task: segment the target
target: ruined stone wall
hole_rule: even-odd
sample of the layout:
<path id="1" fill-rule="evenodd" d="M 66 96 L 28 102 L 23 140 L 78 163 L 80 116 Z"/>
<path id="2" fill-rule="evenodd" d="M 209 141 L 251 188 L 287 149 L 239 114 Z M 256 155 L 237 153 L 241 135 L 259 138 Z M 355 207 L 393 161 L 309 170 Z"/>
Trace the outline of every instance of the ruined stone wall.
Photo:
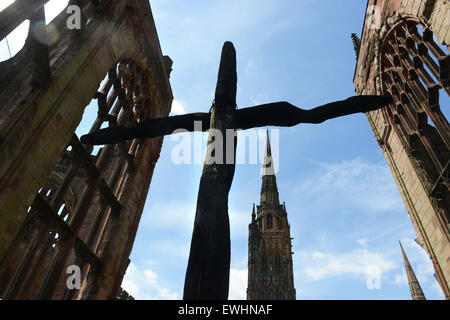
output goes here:
<path id="1" fill-rule="evenodd" d="M 436 277 L 446 298 L 450 299 L 450 226 L 449 165 L 450 161 L 449 146 L 449 128 L 448 121 L 440 110 L 449 106 L 439 105 L 439 98 L 450 93 L 449 81 L 450 15 L 450 2 L 446 0 L 368 0 L 368 8 L 361 38 L 361 45 L 354 78 L 357 94 L 391 94 L 394 98 L 394 102 L 391 106 L 367 114 L 372 129 L 389 165 L 418 237 L 416 241 L 427 251 L 434 265 Z M 448 47 L 443 49 L 437 42 Z"/>
<path id="2" fill-rule="evenodd" d="M 138 122 L 145 108 L 145 117 L 163 117 L 169 114 L 172 98 L 168 76 L 148 1 L 75 1 L 69 3 L 81 5 L 83 16 L 83 29 L 70 31 L 66 26 L 67 14 L 64 10 L 53 22 L 59 33 L 59 41 L 43 46 L 29 36 L 23 49 L 11 59 L 0 63 L 0 194 L 0 294 L 7 298 L 67 298 L 113 299 L 117 297 L 122 279 L 126 269 L 153 172 L 162 144 L 162 139 L 136 140 L 122 146 L 118 163 L 115 151 L 110 148 L 91 159 L 92 149 L 83 147 L 74 135 L 86 107 L 94 97 L 99 101 L 99 116 L 94 125 L 98 128 L 104 121 L 112 125 L 130 123 L 125 118 Z M 76 212 L 75 217 L 65 221 L 58 214 L 62 199 L 56 204 L 36 192 L 48 183 L 53 172 L 58 172 L 56 165 L 64 165 L 63 152 L 69 144 L 75 152 L 73 165 L 83 163 L 73 178 L 67 178 L 70 167 L 59 172 L 62 178 L 58 187 L 63 186 L 73 194 L 74 204 L 70 210 Z M 128 95 L 135 83 L 123 87 L 124 79 L 114 82 L 115 98 L 103 106 L 97 93 L 100 84 L 107 74 L 114 74 L 117 62 L 130 66 L 138 66 L 145 86 Z M 34 22 L 42 15 L 44 1 L 19 0 L 0 13 L 0 34 L 3 38 L 18 20 L 27 18 Z M 73 263 L 82 263 L 83 287 L 79 292 L 67 293 L 65 267 Z M 44 252 L 44 243 L 55 246 L 54 254 L 56 258 L 52 261 L 51 250 Z M 117 105 L 123 109 L 124 113 L 108 114 Z M 49 78 L 44 77 L 47 64 L 49 68 Z M 26 1 L 28 9 L 17 14 L 23 7 Z M 83 170 L 87 171 L 87 178 L 81 178 Z M 93 227 L 94 221 L 100 221 L 98 226 Z M 48 242 L 49 231 L 53 238 Z M 145 101 L 137 101 L 141 96 Z"/>

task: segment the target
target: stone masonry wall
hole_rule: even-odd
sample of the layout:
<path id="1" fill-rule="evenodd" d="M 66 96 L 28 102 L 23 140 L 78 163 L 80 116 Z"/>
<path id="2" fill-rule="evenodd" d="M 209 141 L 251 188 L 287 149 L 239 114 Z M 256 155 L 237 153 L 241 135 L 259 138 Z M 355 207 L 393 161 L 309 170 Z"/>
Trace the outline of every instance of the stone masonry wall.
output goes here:
<path id="1" fill-rule="evenodd" d="M 20 230 L 28 208 L 32 203 L 38 189 L 45 183 L 45 179 L 61 158 L 61 154 L 69 142 L 82 117 L 84 109 L 95 95 L 100 83 L 108 71 L 121 59 L 131 59 L 137 62 L 149 76 L 155 99 L 152 103 L 152 116 L 157 117 L 167 116 L 170 111 L 172 94 L 149 4 L 147 0 L 139 0 L 132 3 L 127 1 L 108 1 L 104 12 L 98 9 L 84 32 L 82 40 L 75 37 L 65 28 L 65 17 L 62 13 L 55 21 L 60 34 L 60 40 L 49 48 L 49 54 L 52 79 L 48 86 L 32 86 L 30 72 L 33 67 L 28 58 L 28 45 L 12 59 L 13 69 L 0 78 L 0 153 L 0 260 Z M 162 144 L 162 138 L 143 142 L 136 160 L 134 173 L 123 177 L 124 183 L 116 195 L 122 207 L 120 216 L 114 224 L 102 258 L 104 265 L 98 283 L 98 290 L 92 298 L 106 299 L 115 297 L 119 291 L 146 198 L 152 175 Z"/>
<path id="2" fill-rule="evenodd" d="M 436 272 L 435 275 L 447 299 L 450 299 L 450 253 L 449 230 L 439 219 L 436 207 L 430 199 L 418 170 L 404 146 L 384 115 L 382 109 L 367 114 L 368 119 L 377 140 L 384 153 L 404 202 L 418 237 L 417 241 L 428 253 L 433 263 Z M 362 34 L 360 51 L 354 77 L 354 83 L 358 94 L 382 94 L 382 81 L 380 75 L 380 68 L 381 46 L 386 35 L 397 23 L 406 19 L 413 19 L 425 28 L 429 28 L 435 35 L 440 43 L 450 48 L 450 2 L 446 0 L 368 0 L 368 6 L 372 11 L 368 12 Z M 370 28 L 374 20 L 371 14 L 376 12 L 381 13 L 380 28 Z"/>

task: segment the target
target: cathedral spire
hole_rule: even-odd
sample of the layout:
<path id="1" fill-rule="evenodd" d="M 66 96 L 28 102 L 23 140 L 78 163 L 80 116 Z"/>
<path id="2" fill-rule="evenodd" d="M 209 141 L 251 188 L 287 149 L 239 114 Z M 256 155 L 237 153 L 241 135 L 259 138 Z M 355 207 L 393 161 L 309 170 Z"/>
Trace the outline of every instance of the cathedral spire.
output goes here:
<path id="1" fill-rule="evenodd" d="M 253 205 L 252 220 L 249 226 L 248 276 L 247 299 L 252 300 L 294 300 L 296 297 L 296 291 L 294 286 L 294 282 L 292 253 L 292 239 L 290 233 L 290 227 L 285 204 L 280 204 L 268 131 L 265 151 L 264 164 L 262 171 L 262 185 L 259 205 Z"/>
<path id="2" fill-rule="evenodd" d="M 408 259 L 400 241 L 399 239 L 399 242 L 402 253 L 406 271 L 411 294 L 413 300 L 424 300 L 426 299 L 419 283 L 417 279 L 410 263 Z"/>
<path id="3" fill-rule="evenodd" d="M 268 175 L 275 175 L 274 165 L 273 163 L 271 149 L 269 135 L 268 130 L 266 130 L 266 138 L 267 136 L 266 144 L 266 148 L 264 160 L 263 172 L 263 176 Z"/>
<path id="4" fill-rule="evenodd" d="M 274 165 L 272 157 L 271 149 L 268 130 L 266 132 L 267 137 L 266 148 L 262 173 L 262 178 L 261 197 L 260 201 L 261 205 L 278 206 L 279 204 L 279 197 L 276 180 L 275 173 Z"/>

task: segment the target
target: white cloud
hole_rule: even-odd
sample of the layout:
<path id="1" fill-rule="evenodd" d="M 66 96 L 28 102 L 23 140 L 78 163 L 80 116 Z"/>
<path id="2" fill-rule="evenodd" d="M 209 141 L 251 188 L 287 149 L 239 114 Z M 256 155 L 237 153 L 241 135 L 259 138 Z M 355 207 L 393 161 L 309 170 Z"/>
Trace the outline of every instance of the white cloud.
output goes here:
<path id="1" fill-rule="evenodd" d="M 126 273 L 122 282 L 122 288 L 132 295 L 135 299 L 140 300 L 175 300 L 180 298 L 177 292 L 173 292 L 169 289 L 161 285 L 158 280 L 158 275 L 154 271 L 150 269 L 140 270 L 131 262 L 127 269 Z"/>
<path id="2" fill-rule="evenodd" d="M 172 103 L 171 114 L 174 115 L 180 115 L 188 113 L 186 111 L 184 102 L 177 100 L 174 99 Z"/>
<path id="3" fill-rule="evenodd" d="M 229 296 L 229 300 L 246 300 L 247 281 L 248 277 L 248 270 L 246 269 L 237 269 L 231 268 L 230 271 L 230 277 Z"/>
<path id="4" fill-rule="evenodd" d="M 140 270 L 132 263 L 130 263 L 122 283 L 122 288 L 132 295 L 135 299 L 142 300 L 176 300 L 180 298 L 180 295 L 176 292 L 171 291 L 169 288 L 162 287 L 158 280 L 158 275 L 151 269 Z M 248 269 L 240 269 L 230 268 L 230 275 L 229 298 L 231 300 L 246 300 L 247 279 L 248 273 Z"/>
<path id="5" fill-rule="evenodd" d="M 363 249 L 339 254 L 320 252 L 314 252 L 310 255 L 311 259 L 311 264 L 304 270 L 311 281 L 319 281 L 327 278 L 345 275 L 357 276 L 365 279 L 370 272 L 371 268 L 376 267 L 382 274 L 391 271 L 396 267 L 395 263 L 381 254 L 376 252 L 372 252 L 366 249 Z"/>
<path id="6" fill-rule="evenodd" d="M 122 282 L 122 288 L 126 291 L 132 296 L 136 299 L 136 297 L 138 297 L 140 293 L 139 292 L 139 288 L 136 283 L 131 280 L 127 279 L 124 279 Z"/>
<path id="7" fill-rule="evenodd" d="M 314 251 L 312 255 L 313 259 L 323 259 L 327 256 L 324 253 L 316 251 L 315 253 Z"/>
<path id="8" fill-rule="evenodd" d="M 363 239 L 358 239 L 357 242 L 362 246 L 365 248 L 367 248 L 367 246 L 368 238 L 361 238 Z"/>
<path id="9" fill-rule="evenodd" d="M 150 269 L 146 269 L 148 270 L 144 270 L 145 280 L 146 278 L 147 283 L 152 284 L 157 284 L 157 275 Z"/>
<path id="10" fill-rule="evenodd" d="M 159 296 L 160 296 L 162 300 L 177 300 L 178 298 L 178 293 L 174 292 L 171 292 L 169 289 L 165 288 L 159 288 L 158 290 Z"/>

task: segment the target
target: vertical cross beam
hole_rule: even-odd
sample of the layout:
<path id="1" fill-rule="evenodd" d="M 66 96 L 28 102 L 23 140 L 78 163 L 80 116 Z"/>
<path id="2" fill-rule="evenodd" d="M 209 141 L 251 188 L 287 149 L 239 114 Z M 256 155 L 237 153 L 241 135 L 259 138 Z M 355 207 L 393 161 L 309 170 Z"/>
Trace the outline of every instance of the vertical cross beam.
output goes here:
<path id="1" fill-rule="evenodd" d="M 224 300 L 228 299 L 230 258 L 230 230 L 228 212 L 228 196 L 235 170 L 235 162 L 225 161 L 231 157 L 235 158 L 236 138 L 234 134 L 228 137 L 225 129 L 236 129 L 236 93 L 237 85 L 236 62 L 236 53 L 232 42 L 226 42 L 223 46 L 215 95 L 215 100 L 211 112 L 208 146 L 212 144 L 215 138 L 212 129 L 222 134 L 223 139 L 221 160 L 209 151 L 207 152 L 200 182 L 190 253 L 186 275 L 183 300 L 210 299 Z M 226 146 L 232 146 L 231 150 L 227 150 Z M 211 162 L 213 156 L 217 161 Z M 228 154 L 233 151 L 233 155 Z"/>

